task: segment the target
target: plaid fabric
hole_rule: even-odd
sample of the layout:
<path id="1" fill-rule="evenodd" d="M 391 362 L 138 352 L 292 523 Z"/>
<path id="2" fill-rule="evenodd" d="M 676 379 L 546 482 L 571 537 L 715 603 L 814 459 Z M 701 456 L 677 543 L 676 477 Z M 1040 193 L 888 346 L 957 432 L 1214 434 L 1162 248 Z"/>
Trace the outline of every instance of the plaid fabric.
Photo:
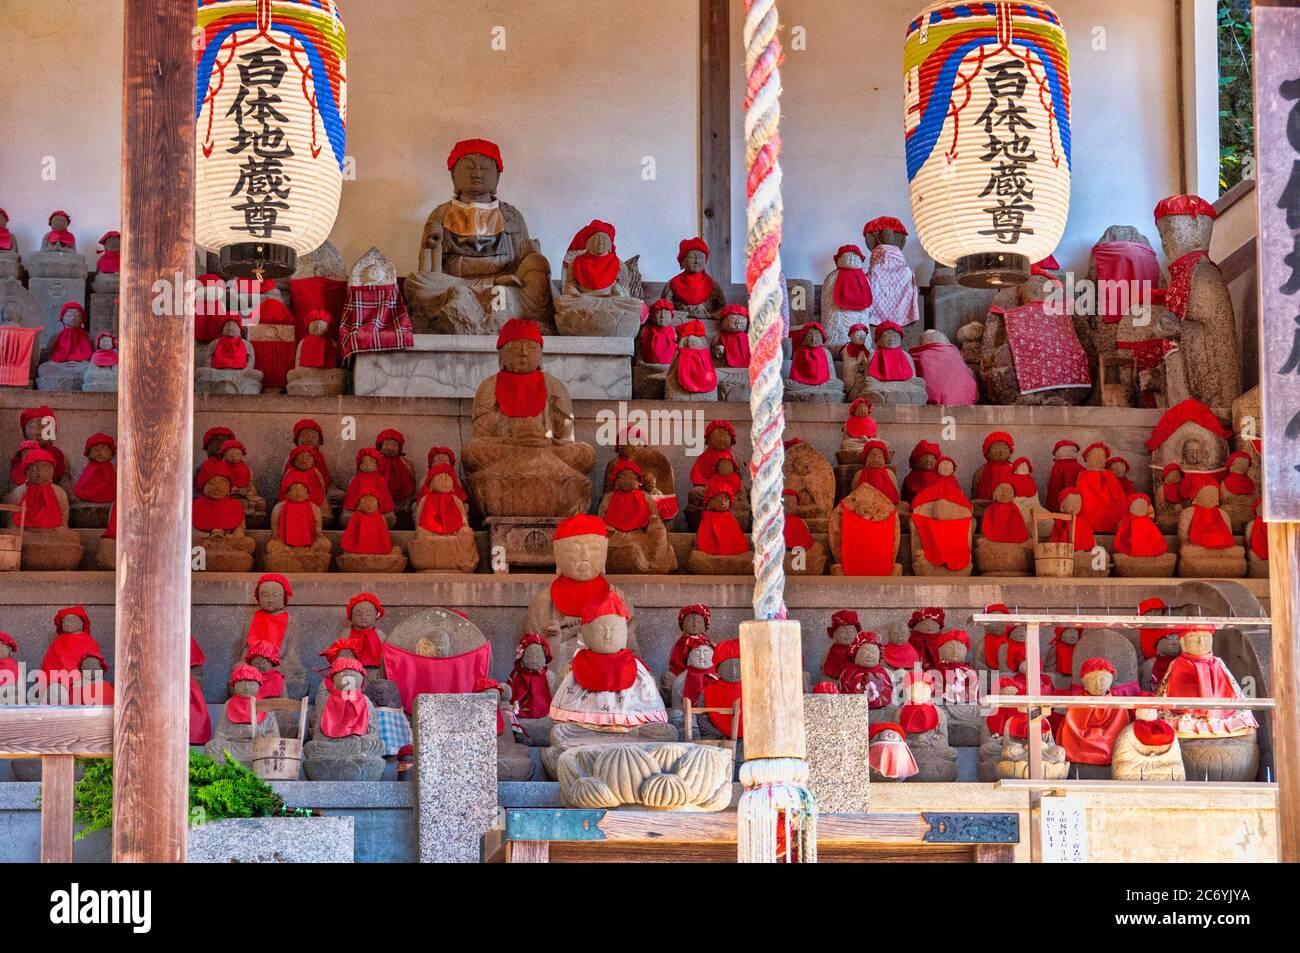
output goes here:
<path id="1" fill-rule="evenodd" d="M 410 723 L 402 710 L 393 708 L 376 708 L 376 729 L 383 743 L 385 756 L 396 755 L 403 747 L 413 743 L 413 735 Z"/>
<path id="2" fill-rule="evenodd" d="M 413 328 L 398 286 L 392 285 L 349 287 L 339 333 L 340 355 L 345 361 L 355 352 L 373 352 L 397 350 L 413 347 Z"/>

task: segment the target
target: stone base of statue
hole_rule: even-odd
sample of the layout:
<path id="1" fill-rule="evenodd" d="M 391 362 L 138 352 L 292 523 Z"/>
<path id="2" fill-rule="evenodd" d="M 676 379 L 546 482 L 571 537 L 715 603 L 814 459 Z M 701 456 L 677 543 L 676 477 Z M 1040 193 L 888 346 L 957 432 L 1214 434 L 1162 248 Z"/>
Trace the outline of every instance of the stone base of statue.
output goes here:
<path id="1" fill-rule="evenodd" d="M 753 575 L 754 552 L 750 551 L 735 555 L 713 555 L 692 547 L 685 568 L 687 573 L 695 575 Z"/>
<path id="2" fill-rule="evenodd" d="M 50 248 L 31 252 L 26 261 L 26 265 L 33 281 L 62 280 L 76 280 L 81 286 L 80 291 L 84 293 L 85 281 L 88 271 L 86 259 L 74 249 L 62 248 Z M 64 300 L 82 300 L 80 293 Z"/>
<path id="3" fill-rule="evenodd" d="M 956 704 L 948 703 L 943 706 L 948 719 L 948 729 L 949 743 L 954 747 L 977 747 L 980 743 L 980 729 L 984 722 L 979 710 L 979 704 Z"/>
<path id="4" fill-rule="evenodd" d="M 875 405 L 885 404 L 900 405 L 924 405 L 929 401 L 924 379 L 918 376 L 906 381 L 880 381 L 867 375 L 859 378 L 846 397 L 851 400 L 866 396 Z"/>
<path id="5" fill-rule="evenodd" d="M 1240 535 L 1254 516 L 1253 510 L 1256 497 L 1223 492 L 1221 506 L 1225 510 L 1233 533 Z"/>
<path id="6" fill-rule="evenodd" d="M 269 524 L 266 501 L 262 496 L 236 496 L 240 501 L 245 514 L 245 529 L 265 529 Z"/>
<path id="7" fill-rule="evenodd" d="M 264 559 L 265 571 L 284 574 L 305 573 L 325 573 L 329 571 L 332 554 L 330 541 L 327 537 L 321 536 L 310 546 L 296 547 L 286 545 L 278 539 L 272 539 L 267 542 Z"/>
<path id="8" fill-rule="evenodd" d="M 407 557 L 400 547 L 395 547 L 387 554 L 363 554 L 341 553 L 335 557 L 335 565 L 338 572 L 351 573 L 374 573 L 379 574 L 404 572 L 408 563 Z"/>
<path id="9" fill-rule="evenodd" d="M 346 392 L 347 372 L 340 368 L 296 368 L 287 372 L 286 394 L 293 396 L 314 397 L 325 397 L 342 395 Z"/>
<path id="10" fill-rule="evenodd" d="M 21 280 L 25 273 L 20 256 L 14 251 L 0 252 L 0 280 L 11 278 L 17 280 Z"/>
<path id="11" fill-rule="evenodd" d="M 842 403 L 846 399 L 843 383 L 833 374 L 826 382 L 820 385 L 813 385 L 801 383 L 792 379 L 787 379 L 784 384 L 784 400 L 788 403 Z"/>
<path id="12" fill-rule="evenodd" d="M 669 723 L 651 723 L 621 731 L 602 731 L 567 722 L 555 722 L 552 727 L 549 746 L 540 752 L 543 764 L 550 778 L 558 778 L 558 763 L 567 751 L 582 748 L 599 751 L 612 746 L 622 746 L 652 742 L 677 742 L 679 729 Z"/>
<path id="13" fill-rule="evenodd" d="M 1269 578 L 1269 561 L 1256 556 L 1253 550 L 1247 549 L 1248 575 L 1249 578 Z"/>
<path id="14" fill-rule="evenodd" d="M 120 290 L 120 272 L 96 272 L 91 279 L 92 294 L 101 294 L 109 296 L 116 296 Z"/>
<path id="15" fill-rule="evenodd" d="M 669 365 L 642 363 L 638 362 L 633 364 L 632 373 L 632 393 L 634 398 L 648 400 L 665 400 L 665 378 L 669 369 Z"/>
<path id="16" fill-rule="evenodd" d="M 1187 780 L 1194 781 L 1248 782 L 1256 780 L 1259 764 L 1259 749 L 1256 730 L 1252 729 L 1247 733 L 1237 737 L 1196 739 L 1186 738 L 1179 739 Z"/>
<path id="17" fill-rule="evenodd" d="M 559 446 L 576 460 L 578 467 L 566 465 L 550 448 L 517 447 L 497 462 L 467 474 L 466 485 L 479 512 L 489 516 L 525 517 L 530 516 L 564 517 L 586 511 L 591 501 L 592 485 L 586 474 L 594 464 L 594 449 L 587 445 L 572 443 Z"/>
<path id="18" fill-rule="evenodd" d="M 972 575 L 974 566 L 973 558 L 963 569 L 953 570 L 943 566 L 936 566 L 932 564 L 925 558 L 923 548 L 914 531 L 911 535 L 912 558 L 911 571 L 912 575 L 919 576 L 946 577 L 964 577 Z"/>
<path id="19" fill-rule="evenodd" d="M 1005 743 L 1001 751 L 1001 756 L 995 767 L 995 779 L 1004 780 L 1027 779 L 1029 775 L 1029 756 L 1027 744 L 1018 741 Z M 1060 746 L 1044 743 L 1042 750 L 1042 772 L 1044 780 L 1063 780 L 1070 775 L 1071 765 L 1066 758 L 1064 750 Z"/>
<path id="20" fill-rule="evenodd" d="M 980 575 L 1007 576 L 1033 576 L 1035 571 L 1033 541 L 1029 540 L 1024 543 L 1011 543 L 992 541 L 981 535 L 976 536 L 973 555 L 976 568 Z"/>
<path id="21" fill-rule="evenodd" d="M 1159 556 L 1139 557 L 1115 552 L 1112 557 L 1115 576 L 1127 578 L 1158 578 L 1174 576 L 1177 562 L 1177 553 L 1169 552 Z"/>
<path id="22" fill-rule="evenodd" d="M 787 575 L 821 576 L 825 574 L 829 555 L 826 544 L 815 540 L 813 546 L 808 550 L 798 553 L 787 550 L 785 556 L 785 571 Z"/>
<path id="23" fill-rule="evenodd" d="M 97 568 L 103 571 L 114 571 L 116 564 L 116 539 L 101 537 L 97 542 L 95 562 Z"/>
<path id="24" fill-rule="evenodd" d="M 107 528 L 112 503 L 95 503 L 78 500 L 74 498 L 69 502 L 69 523 L 72 528 Z"/>
<path id="25" fill-rule="evenodd" d="M 614 574 L 649 574 L 662 575 L 674 572 L 678 566 L 676 554 L 669 542 L 662 523 L 657 523 L 656 530 L 646 530 L 634 532 L 610 531 L 606 572 Z"/>
<path id="26" fill-rule="evenodd" d="M 84 551 L 80 535 L 74 530 L 66 528 L 34 529 L 24 530 L 21 560 L 21 568 L 26 571 L 71 571 L 79 568 L 84 556 Z"/>
<path id="27" fill-rule="evenodd" d="M 118 389 L 118 365 L 103 367 L 90 363 L 85 370 L 82 381 L 81 391 L 91 393 L 116 393 Z"/>
<path id="28" fill-rule="evenodd" d="M 39 365 L 36 383 L 37 390 L 52 392 L 81 392 L 84 374 L 89 365 L 89 361 L 59 362 L 47 361 Z"/>
<path id="29" fill-rule="evenodd" d="M 526 733 L 526 742 L 529 747 L 544 747 L 549 746 L 551 733 L 554 723 L 548 715 L 537 719 L 518 718 L 518 724 Z"/>
<path id="30" fill-rule="evenodd" d="M 957 753 L 952 747 L 913 746 L 909 744 L 918 768 L 918 773 L 908 780 L 918 782 L 949 782 L 956 781 L 958 776 Z"/>
<path id="31" fill-rule="evenodd" d="M 630 806 L 679 811 L 722 811 L 731 804 L 733 757 L 728 746 L 678 743 L 674 744 L 620 744 L 578 747 L 569 750 L 559 759 L 557 773 L 562 801 L 567 807 L 600 810 Z"/>
<path id="32" fill-rule="evenodd" d="M 499 362 L 494 335 L 415 334 L 413 347 L 397 351 L 357 353 L 354 357 L 352 389 L 356 396 L 474 398 L 478 383 L 498 371 Z M 635 347 L 633 338 L 551 336 L 546 339 L 541 370 L 563 382 L 573 400 L 627 400 L 633 396 L 633 371 L 629 360 Z M 662 398 L 662 389 L 655 399 Z"/>
<path id="33" fill-rule="evenodd" d="M 746 402 L 750 399 L 749 368 L 726 368 L 716 368 L 717 382 L 717 392 L 719 401 L 740 402 Z"/>
<path id="34" fill-rule="evenodd" d="M 497 736 L 497 746 L 496 769 L 498 782 L 512 781 L 517 782 L 533 781 L 537 771 L 528 747 L 517 742 L 511 729 L 508 725 L 503 732 Z"/>
<path id="35" fill-rule="evenodd" d="M 582 337 L 608 337 L 633 338 L 640 329 L 646 306 L 639 298 L 625 296 L 560 295 L 555 298 L 555 323 L 560 335 Z"/>
<path id="36" fill-rule="evenodd" d="M 303 748 L 303 767 L 307 779 L 313 781 L 376 781 L 382 778 L 385 768 L 382 742 L 372 726 L 366 734 L 336 739 L 321 735 L 307 742 Z"/>
<path id="37" fill-rule="evenodd" d="M 223 713 L 217 724 L 212 738 L 203 748 L 204 754 L 219 763 L 224 763 L 224 754 L 228 752 L 233 758 L 251 770 L 252 765 L 253 731 L 249 724 L 232 724 Z M 269 713 L 266 718 L 257 726 L 256 735 L 260 737 L 280 737 L 277 719 Z"/>
<path id="38" fill-rule="evenodd" d="M 1073 576 L 1077 578 L 1103 578 L 1110 575 L 1112 563 L 1110 556 L 1103 560 L 1098 558 L 1092 551 L 1082 552 L 1076 551 L 1073 555 Z"/>
<path id="39" fill-rule="evenodd" d="M 252 570 L 256 542 L 251 536 L 231 536 L 211 537 L 196 533 L 192 540 L 192 546 L 202 548 L 204 555 L 204 570 L 210 572 L 248 572 Z"/>
<path id="40" fill-rule="evenodd" d="M 675 366 L 666 373 L 664 384 L 664 399 L 674 401 L 701 401 L 716 402 L 720 399 L 717 386 L 710 390 L 702 392 L 689 391 L 683 388 L 678 381 Z"/>
<path id="41" fill-rule="evenodd" d="M 486 285 L 477 291 L 462 278 L 441 272 L 414 271 L 405 278 L 404 293 L 415 329 L 420 332 L 460 335 L 496 335 L 508 318 L 519 317 L 533 319 L 545 334 L 555 331 L 549 261 L 538 252 L 526 254 L 512 276 L 519 285 L 480 283 Z"/>
<path id="42" fill-rule="evenodd" d="M 248 395 L 262 393 L 262 372 L 255 370 L 241 370 L 215 369 L 207 367 L 197 367 L 195 371 L 195 394 L 231 395 Z"/>
<path id="43" fill-rule="evenodd" d="M 113 334 L 116 338 L 119 334 L 119 296 L 117 290 L 109 293 L 93 290 L 90 296 L 89 319 L 88 332 L 93 340 L 99 334 L 105 332 Z"/>
<path id="44" fill-rule="evenodd" d="M 466 525 L 452 535 L 426 535 L 418 534 L 408 542 L 407 550 L 412 568 L 420 572 L 452 572 L 467 573 L 474 572 L 478 565 L 480 554 L 474 532 Z"/>
<path id="45" fill-rule="evenodd" d="M 1246 575 L 1247 567 L 1244 546 L 1233 546 L 1223 549 L 1210 549 L 1186 542 L 1182 542 L 1178 553 L 1178 575 L 1187 578 L 1207 577 L 1212 578 L 1239 578 Z"/>

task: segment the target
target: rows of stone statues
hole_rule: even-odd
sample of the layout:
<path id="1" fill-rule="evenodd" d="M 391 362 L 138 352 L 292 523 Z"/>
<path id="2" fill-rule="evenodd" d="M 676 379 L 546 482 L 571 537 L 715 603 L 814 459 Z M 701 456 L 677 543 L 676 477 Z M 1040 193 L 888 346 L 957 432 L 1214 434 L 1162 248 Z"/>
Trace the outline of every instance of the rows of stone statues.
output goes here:
<path id="1" fill-rule="evenodd" d="M 895 450 L 879 437 L 869 398 L 858 398 L 847 411 L 834 463 L 797 436 L 786 441 L 785 502 L 786 571 L 793 575 L 891 576 L 909 572 L 922 576 L 1266 577 L 1268 568 L 1267 533 L 1258 512 L 1261 489 L 1257 443 L 1232 433 L 1208 406 L 1190 399 L 1164 412 L 1149 438 L 1151 493 L 1139 492 L 1130 462 L 1101 442 L 1057 441 L 1049 464 L 1017 454 L 1013 433 L 995 430 L 981 440 L 982 462 L 964 486 L 941 442 L 921 438 L 909 452 L 907 475 L 900 480 Z M 262 498 L 244 446 L 230 427 L 212 427 L 203 436 L 192 510 L 193 542 L 207 571 L 344 572 L 474 572 L 481 561 L 475 526 L 496 519 L 534 519 L 549 533 L 561 519 L 590 509 L 595 448 L 574 440 L 572 410 L 562 383 L 539 369 L 543 339 L 531 321 L 511 320 L 499 335 L 501 370 L 482 383 L 474 404 L 472 436 L 459 450 L 434 445 L 418 471 L 401 432 L 389 427 L 356 452 L 353 474 L 335 479 L 322 449 L 326 431 L 314 420 L 302 419 L 284 437 L 285 456 L 272 502 Z M 610 568 L 617 573 L 736 575 L 752 572 L 749 492 L 734 424 L 716 419 L 704 428 L 705 447 L 690 469 L 688 491 L 680 497 L 670 461 L 633 426 L 620 434 L 616 456 L 607 465 L 594 518 L 610 538 Z M 19 414 L 23 439 L 11 459 L 9 503 L 20 508 L 11 521 L 23 529 L 23 565 L 29 569 L 72 570 L 86 562 L 82 538 L 73 528 L 105 528 L 93 560 L 101 568 L 113 568 L 116 535 L 114 439 L 95 433 L 84 444 L 85 465 L 75 477 L 56 441 L 57 418 L 45 405 Z M 260 545 L 252 530 L 270 530 Z"/>
<path id="2" fill-rule="evenodd" d="M 1134 225 L 1111 226 L 1093 247 L 1086 279 L 1067 275 L 1051 257 L 1037 264 L 1026 283 L 994 292 L 957 288 L 949 269 L 937 267 L 931 280 L 929 330 L 922 318 L 916 277 L 904 254 L 908 229 L 895 217 L 880 216 L 864 224 L 861 244 L 837 248 L 817 295 L 808 282 L 792 282 L 784 369 L 787 401 L 837 402 L 865 397 L 879 404 L 1081 404 L 1172 407 L 1191 397 L 1222 411 L 1241 394 L 1240 348 L 1228 281 L 1208 256 L 1216 211 L 1197 196 L 1179 195 L 1160 201 L 1153 215 L 1168 266 L 1167 280 L 1149 239 Z M 215 274 L 200 275 L 195 304 L 196 388 L 199 393 L 333 395 L 346 390 L 351 355 L 413 347 L 415 333 L 492 335 L 512 319 L 530 320 L 541 334 L 635 338 L 632 394 L 645 399 L 747 400 L 748 391 L 747 313 L 707 271 L 710 249 L 700 237 L 681 240 L 676 257 L 681 270 L 661 286 L 642 279 L 638 257 L 619 254 L 614 224 L 596 219 L 576 231 L 563 256 L 558 281 L 519 209 L 497 197 L 505 162 L 497 145 L 483 138 L 457 142 L 447 158 L 453 196 L 430 213 L 422 231 L 417 269 L 400 281 L 393 263 L 373 248 L 348 270 L 331 243 L 302 259 L 294 276 L 279 282 L 224 282 Z M 0 228 L 0 325 L 36 324 L 44 329 L 32 358 L 37 386 L 49 390 L 116 389 L 115 301 L 120 235 L 105 233 L 93 289 L 111 300 L 110 319 L 86 318 L 85 269 L 64 211 L 55 211 L 41 248 L 27 262 L 37 296 L 20 286 L 25 267 L 7 227 Z"/>
<path id="3" fill-rule="evenodd" d="M 336 636 L 321 653 L 302 765 L 311 780 L 377 780 L 410 754 L 412 705 L 422 693 L 488 693 L 497 707 L 498 773 L 502 780 L 530 780 L 541 770 L 562 782 L 570 806 L 615 807 L 628 803 L 708 809 L 727 804 L 734 755 L 743 757 L 743 727 L 736 716 L 742 693 L 739 640 L 715 638 L 708 605 L 683 606 L 666 668 L 657 679 L 638 655 L 634 608 L 601 571 L 592 575 L 576 567 L 599 567 L 607 541 L 577 516 L 556 547 L 561 570 L 530 601 L 509 676 L 503 683 L 490 678 L 491 649 L 481 631 L 459 610 L 426 609 L 387 632 L 379 626 L 386 609 L 375 595 L 361 592 L 344 607 Z M 1020 624 L 950 627 L 945 609 L 926 606 L 880 634 L 864 629 L 855 610 L 838 610 L 825 628 L 830 643 L 815 677 L 805 673 L 806 691 L 867 696 L 870 716 L 863 738 L 876 780 L 955 781 L 959 775 L 959 748 L 977 748 L 978 779 L 1025 778 L 1028 770 L 1028 706 L 1011 700 L 1023 696 L 1133 700 L 1131 704 L 1060 707 L 1041 720 L 1045 777 L 1111 777 L 1123 780 L 1254 780 L 1259 766 L 1257 723 L 1249 709 L 1167 709 L 1143 697 L 1243 699 L 1243 687 L 1215 651 L 1215 631 L 1192 623 L 1140 629 L 1135 637 L 1114 629 L 1061 626 L 1040 636 L 1040 683 L 1030 687 L 1026 627 Z M 294 618 L 290 579 L 267 573 L 252 588 L 256 607 L 221 672 L 228 672 L 215 725 L 203 687 L 206 653 L 191 639 L 190 741 L 216 757 L 225 752 L 257 769 L 259 739 L 293 735 L 298 706 L 273 703 L 310 694 L 304 643 L 324 641 Z M 51 642 L 30 676 L 18 666 L 19 641 L 0 632 L 0 696 L 7 702 L 94 706 L 114 703 L 108 665 L 83 607 L 58 610 Z M 619 796 L 607 762 L 627 757 L 625 742 L 645 742 L 642 781 L 656 773 L 689 775 L 689 784 Z M 1142 616 L 1188 615 L 1196 609 L 1151 598 L 1138 607 Z M 695 754 L 679 746 L 683 739 L 713 753 Z M 1010 614 L 1007 606 L 995 603 L 985 614 Z"/>

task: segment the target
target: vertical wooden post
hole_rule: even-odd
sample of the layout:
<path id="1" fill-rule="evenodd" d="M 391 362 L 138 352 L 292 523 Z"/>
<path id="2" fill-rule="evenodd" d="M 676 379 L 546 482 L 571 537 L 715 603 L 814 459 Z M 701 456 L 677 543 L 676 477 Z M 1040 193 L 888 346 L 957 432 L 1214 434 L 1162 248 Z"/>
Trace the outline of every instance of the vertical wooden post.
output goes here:
<path id="1" fill-rule="evenodd" d="M 45 755 L 42 759 L 40 857 L 41 863 L 71 863 L 73 859 L 75 762 L 74 755 Z"/>
<path id="2" fill-rule="evenodd" d="M 1288 219 L 1288 196 L 1300 150 L 1292 132 L 1300 107 L 1291 88 L 1300 77 L 1294 53 L 1300 40 L 1300 0 L 1256 0 L 1253 10 L 1254 98 L 1259 239 L 1257 243 L 1261 356 L 1260 369 L 1263 415 L 1259 430 L 1263 445 L 1264 499 L 1261 516 L 1268 520 L 1270 583 L 1273 643 L 1272 662 L 1273 693 L 1278 705 L 1273 715 L 1273 752 L 1279 790 L 1278 805 L 1280 861 L 1300 863 L 1300 668 L 1300 631 L 1297 627 L 1297 594 L 1300 581 L 1300 476 L 1295 463 L 1299 446 L 1291 432 L 1300 398 L 1300 377 L 1291 365 L 1291 351 L 1298 343 L 1294 323 L 1300 319 L 1300 264 L 1293 260 L 1298 235 Z"/>
<path id="3" fill-rule="evenodd" d="M 708 272 L 720 283 L 726 286 L 731 281 L 731 120 L 730 84 L 731 80 L 731 44 L 729 0 L 699 0 L 700 57 L 699 80 L 699 198 L 701 235 L 710 248 Z"/>
<path id="4" fill-rule="evenodd" d="M 194 126 L 195 74 L 192 36 L 196 21 L 193 0 L 125 0 L 123 83 L 121 357 L 118 408 L 118 545 L 117 554 L 113 860 L 117 862 L 183 862 L 186 858 L 188 799 L 189 526 L 193 399 L 193 331 L 183 301 L 194 270 Z"/>
<path id="5" fill-rule="evenodd" d="M 1040 623 L 1032 622 L 1027 625 L 1026 638 L 1026 694 L 1035 696 L 1040 693 L 1041 679 L 1040 642 Z M 1027 741 L 1029 756 L 1029 779 L 1042 780 L 1042 753 L 1041 716 L 1044 710 L 1034 705 L 1030 710 L 1027 722 Z"/>

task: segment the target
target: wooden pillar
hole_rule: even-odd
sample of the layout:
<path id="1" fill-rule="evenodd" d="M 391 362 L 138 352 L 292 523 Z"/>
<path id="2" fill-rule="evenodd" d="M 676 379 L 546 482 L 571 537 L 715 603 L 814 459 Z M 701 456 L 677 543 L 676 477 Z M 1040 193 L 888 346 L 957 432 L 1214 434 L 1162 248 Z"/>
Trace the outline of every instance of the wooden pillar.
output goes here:
<path id="1" fill-rule="evenodd" d="M 1300 263 L 1293 258 L 1300 235 L 1287 221 L 1288 193 L 1300 154 L 1300 146 L 1289 133 L 1289 124 L 1300 118 L 1300 101 L 1284 88 L 1300 81 L 1295 51 L 1300 42 L 1300 2 L 1296 0 L 1256 0 L 1253 14 L 1254 88 L 1259 239 L 1257 243 L 1261 356 L 1260 371 L 1264 420 L 1260 421 L 1265 479 L 1263 515 L 1268 521 L 1270 584 L 1273 647 L 1272 660 L 1273 693 L 1277 706 L 1273 716 L 1273 752 L 1279 791 L 1278 804 L 1280 861 L 1300 862 L 1300 631 L 1297 627 L 1297 594 L 1300 581 L 1300 479 L 1295 462 L 1300 458 L 1300 441 L 1292 432 L 1300 401 L 1300 377 L 1291 365 L 1291 351 L 1300 344 L 1294 325 L 1300 318 Z"/>
<path id="2" fill-rule="evenodd" d="M 190 583 L 189 534 L 193 398 L 193 332 L 182 294 L 194 271 L 194 125 L 195 73 L 192 35 L 196 20 L 193 0 L 125 0 L 123 84 L 121 355 L 118 406 L 118 541 L 117 554 L 113 860 L 117 862 L 184 862 L 188 808 L 188 692 Z"/>
<path id="3" fill-rule="evenodd" d="M 731 41 L 729 0 L 699 0 L 700 56 L 699 81 L 699 199 L 701 236 L 710 248 L 708 271 L 724 287 L 731 282 L 731 112 L 730 92 L 731 70 Z"/>

